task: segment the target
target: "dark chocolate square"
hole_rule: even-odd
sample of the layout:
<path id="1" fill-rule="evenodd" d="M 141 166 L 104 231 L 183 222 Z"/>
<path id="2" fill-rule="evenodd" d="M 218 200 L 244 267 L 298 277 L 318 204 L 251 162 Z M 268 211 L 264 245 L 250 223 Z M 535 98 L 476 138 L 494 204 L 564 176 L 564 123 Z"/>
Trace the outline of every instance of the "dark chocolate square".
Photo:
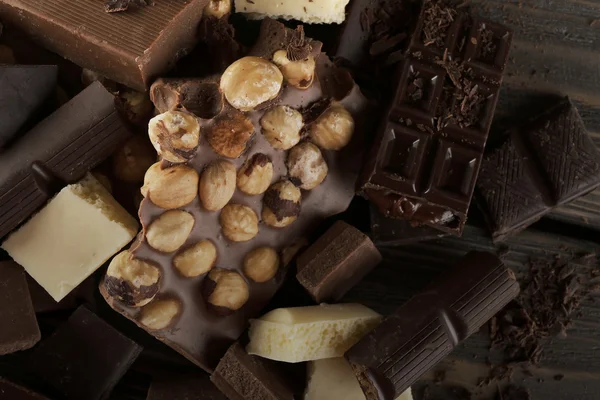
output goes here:
<path id="1" fill-rule="evenodd" d="M 510 49 L 510 44 L 512 40 L 512 32 L 502 25 L 487 20 L 475 19 L 471 28 L 468 39 L 466 40 L 465 59 L 468 66 L 473 68 L 475 71 L 485 75 L 496 75 L 497 79 L 500 79 L 505 67 L 508 57 Z"/>

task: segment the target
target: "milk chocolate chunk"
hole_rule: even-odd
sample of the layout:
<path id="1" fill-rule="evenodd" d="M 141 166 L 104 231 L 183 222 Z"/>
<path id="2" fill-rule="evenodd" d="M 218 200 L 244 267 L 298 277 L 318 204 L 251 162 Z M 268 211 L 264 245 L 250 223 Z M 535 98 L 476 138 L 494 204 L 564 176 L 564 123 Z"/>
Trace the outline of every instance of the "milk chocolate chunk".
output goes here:
<path id="1" fill-rule="evenodd" d="M 415 296 L 388 317 L 368 335 L 364 337 L 345 354 L 359 381 L 367 400 L 391 400 L 397 397 L 452 351 L 455 346 L 475 332 L 501 309 L 519 294 L 519 286 L 514 275 L 497 257 L 490 253 L 480 252 L 470 252 L 464 257 L 449 271 L 419 294 Z"/>
<path id="2" fill-rule="evenodd" d="M 26 388 L 16 384 L 4 379 L 0 378 L 0 400 L 49 400 L 48 398 L 33 392 Z"/>
<path id="3" fill-rule="evenodd" d="M 85 0 L 65 2 L 61 0 L 48 0 L 41 2 L 34 0 L 0 0 L 0 11 L 4 21 L 21 29 L 42 45 L 81 66 L 96 71 L 110 79 L 135 89 L 143 91 L 147 89 L 153 79 L 174 67 L 176 61 L 190 51 L 197 42 L 197 29 L 208 0 L 184 0 L 158 1 L 153 7 L 136 7 L 135 11 L 114 15 L 105 12 L 103 1 Z M 122 9 L 127 2 L 123 2 Z"/>
<path id="4" fill-rule="evenodd" d="M 227 398 L 210 380 L 209 376 L 202 372 L 192 374 L 161 378 L 153 381 L 150 387 L 146 400 L 227 400 Z"/>
<path id="5" fill-rule="evenodd" d="M 524 229 L 549 212 L 555 207 L 569 202 L 591 191 L 600 185 L 600 153 L 588 134 L 576 108 L 569 99 L 565 98 L 539 115 L 533 118 L 521 127 L 513 130 L 504 144 L 484 158 L 476 193 L 477 202 L 485 217 L 494 240 L 501 240 Z"/>
<path id="6" fill-rule="evenodd" d="M 86 308 L 82 306 L 75 311 L 64 325 L 60 326 L 51 336 L 40 343 L 32 352 L 29 361 L 29 368 L 37 377 L 56 389 L 67 399 L 80 400 L 97 400 L 106 399 L 112 389 L 125 373 L 141 352 L 142 348 L 116 330 Z"/>
<path id="7" fill-rule="evenodd" d="M 357 229 L 342 221 L 338 221 L 322 236 L 297 259 L 297 278 L 317 303 L 338 301 L 349 290 L 373 269 L 382 259 L 381 255 L 371 240 L 364 234 Z"/>
<path id="8" fill-rule="evenodd" d="M 0 263 L 0 284 L 2 288 L 0 291 L 0 325 L 3 327 L 0 330 L 0 355 L 3 355 L 30 348 L 38 342 L 41 336 L 28 287 L 25 274 L 22 268 L 14 262 L 8 261 Z"/>

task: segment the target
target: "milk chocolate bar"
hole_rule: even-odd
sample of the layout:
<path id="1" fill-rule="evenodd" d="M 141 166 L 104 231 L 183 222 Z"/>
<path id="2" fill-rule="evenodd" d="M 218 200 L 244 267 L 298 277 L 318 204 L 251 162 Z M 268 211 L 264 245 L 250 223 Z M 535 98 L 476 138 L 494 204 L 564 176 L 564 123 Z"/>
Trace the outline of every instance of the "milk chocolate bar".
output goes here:
<path id="1" fill-rule="evenodd" d="M 442 2 L 429 0 L 424 3 L 420 18 L 406 53 L 406 59 L 400 66 L 398 88 L 364 168 L 361 180 L 361 191 L 387 216 L 410 220 L 413 224 L 426 225 L 450 233 L 460 235 L 466 220 L 486 141 L 498 98 L 499 89 L 513 34 L 507 28 L 492 22 L 475 18 Z"/>
<path id="2" fill-rule="evenodd" d="M 576 108 L 566 97 L 557 104 L 510 133 L 508 140 L 500 147 L 486 156 L 483 161 L 476 193 L 477 202 L 484 215 L 494 240 L 501 240 L 524 229 L 548 213 L 555 207 L 569 202 L 591 191 L 600 185 L 600 153 L 588 134 Z"/>
<path id="3" fill-rule="evenodd" d="M 115 107 L 114 98 L 100 83 L 94 83 L 36 126 L 8 148 L 3 151 L 0 160 L 0 238 L 9 233 L 47 201 L 67 183 L 73 183 L 81 178 L 90 170 L 106 159 L 130 134 L 120 117 Z"/>
<path id="4" fill-rule="evenodd" d="M 457 263 L 455 267 L 402 306 L 348 351 L 345 356 L 350 363 L 368 400 L 391 400 L 396 398 L 452 351 L 455 346 L 475 332 L 493 316 L 519 294 L 519 286 L 514 275 L 497 257 L 490 253 L 480 252 L 470 252 Z"/>
<path id="5" fill-rule="evenodd" d="M 192 49 L 197 41 L 197 31 L 203 12 L 209 0 L 185 0 L 157 1 L 154 6 L 139 8 L 134 11 L 116 15 L 105 13 L 103 1 L 89 0 L 68 1 L 56 0 L 0 0 L 0 13 L 6 23 L 18 27 L 44 46 L 83 67 L 88 68 L 115 81 L 141 91 L 147 90 L 153 79 L 171 69 L 179 59 Z"/>

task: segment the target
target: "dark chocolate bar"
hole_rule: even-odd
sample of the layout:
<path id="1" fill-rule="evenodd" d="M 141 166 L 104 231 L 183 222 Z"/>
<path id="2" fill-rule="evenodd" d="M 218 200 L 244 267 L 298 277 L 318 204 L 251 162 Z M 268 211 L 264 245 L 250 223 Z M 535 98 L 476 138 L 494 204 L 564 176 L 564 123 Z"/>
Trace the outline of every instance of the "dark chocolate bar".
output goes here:
<path id="1" fill-rule="evenodd" d="M 67 399 L 80 400 L 97 400 L 106 399 L 112 389 L 125 373 L 136 359 L 142 350 L 140 346 L 119 332 L 86 308 L 81 305 L 70 317 L 68 321 L 57 329 L 49 338 L 42 341 L 32 352 L 29 359 L 29 367 L 37 377 L 56 389 Z"/>
<path id="2" fill-rule="evenodd" d="M 522 127 L 511 132 L 507 141 L 499 148 L 486 156 L 483 161 L 480 176 L 477 185 L 477 202 L 484 215 L 494 240 L 501 240 L 510 235 L 524 229 L 548 213 L 555 207 L 569 202 L 591 191 L 600 185 L 600 153 L 588 134 L 576 108 L 566 97 L 557 104 L 531 120 Z"/>
<path id="3" fill-rule="evenodd" d="M 23 387 L 1 378 L 0 379 L 0 400 L 49 400 L 48 398 L 33 392 Z"/>
<path id="4" fill-rule="evenodd" d="M 154 380 L 151 385 L 146 400 L 227 400 L 227 398 L 210 380 L 209 376 L 202 372 L 191 375 L 182 375 Z"/>
<path id="5" fill-rule="evenodd" d="M 399 71 L 400 78 L 395 97 L 386 115 L 362 173 L 361 190 L 387 216 L 410 220 L 415 225 L 427 225 L 451 234 L 460 234 L 465 223 L 489 130 L 494 114 L 503 73 L 513 35 L 507 28 L 489 21 L 477 19 L 442 2 L 428 0 L 424 4 L 420 18 Z"/>
<path id="6" fill-rule="evenodd" d="M 156 1 L 154 6 L 139 8 L 131 12 L 116 15 L 105 13 L 103 1 L 91 0 L 66 1 L 58 0 L 0 0 L 0 12 L 4 22 L 17 27 L 24 31 L 45 47 L 61 55 L 79 65 L 97 72 L 113 80 L 138 90 L 146 90 L 154 78 L 172 68 L 178 60 L 193 48 L 197 41 L 197 32 L 204 8 L 209 0 L 184 0 Z"/>
<path id="7" fill-rule="evenodd" d="M 114 98 L 100 83 L 94 83 L 36 126 L 8 148 L 3 151 L 0 160 L 0 238 L 6 235 L 32 214 L 66 184 L 75 182 L 80 179 L 90 170 L 106 159 L 130 134 L 115 107 Z"/>
<path id="8" fill-rule="evenodd" d="M 385 319 L 381 324 L 349 350 L 345 356 L 350 363 L 368 400 L 392 400 L 396 398 L 452 351 L 457 344 L 479 330 L 479 328 L 519 294 L 519 286 L 514 275 L 497 257 L 490 253 L 480 252 L 470 252 L 452 269 Z"/>
<path id="9" fill-rule="evenodd" d="M 348 291 L 374 268 L 379 264 L 382 258 L 379 252 L 371 240 L 364 234 L 352 226 L 342 221 L 338 221 L 320 238 L 297 258 L 297 279 L 309 293 L 317 303 L 338 301 Z"/>
<path id="10" fill-rule="evenodd" d="M 40 340 L 41 336 L 29 291 L 24 270 L 17 264 L 11 261 L 0 262 L 0 327 L 0 355 L 3 355 L 31 348 Z"/>

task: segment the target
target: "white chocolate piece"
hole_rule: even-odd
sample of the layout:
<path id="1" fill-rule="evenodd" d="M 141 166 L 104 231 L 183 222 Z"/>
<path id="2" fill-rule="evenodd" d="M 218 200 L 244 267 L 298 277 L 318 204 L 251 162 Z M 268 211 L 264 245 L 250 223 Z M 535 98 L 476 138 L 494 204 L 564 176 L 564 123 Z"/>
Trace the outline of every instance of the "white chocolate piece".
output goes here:
<path id="1" fill-rule="evenodd" d="M 250 341 L 247 347 L 247 353 L 274 360 L 293 363 L 328 358 L 340 357 L 366 334 L 378 325 L 382 318 L 379 314 L 360 304 L 338 304 L 332 305 L 323 304 L 316 306 L 276 309 L 255 320 L 251 320 L 249 334 Z"/>
<path id="2" fill-rule="evenodd" d="M 348 362 L 344 357 L 335 358 L 312 361 L 308 363 L 308 382 L 306 391 L 304 396 L 304 400 L 367 400 Z M 402 393 L 396 400 L 413 400 L 411 388 Z"/>
<path id="3" fill-rule="evenodd" d="M 294 0 L 254 0 L 250 2 L 246 0 L 235 0 L 235 12 L 249 14 L 248 18 L 261 19 L 265 17 L 270 17 L 274 19 L 297 20 L 307 23 L 314 24 L 318 24 L 343 23 L 345 19 L 345 8 L 350 0 L 314 0 L 310 1 L 306 0 L 302 1 Z"/>
<path id="4" fill-rule="evenodd" d="M 88 174 L 84 179 L 63 189 L 42 209 L 18 230 L 9 236 L 2 246 L 16 262 L 23 266 L 26 271 L 58 302 L 134 238 L 138 230 L 138 223 L 110 194 L 92 175 Z"/>

